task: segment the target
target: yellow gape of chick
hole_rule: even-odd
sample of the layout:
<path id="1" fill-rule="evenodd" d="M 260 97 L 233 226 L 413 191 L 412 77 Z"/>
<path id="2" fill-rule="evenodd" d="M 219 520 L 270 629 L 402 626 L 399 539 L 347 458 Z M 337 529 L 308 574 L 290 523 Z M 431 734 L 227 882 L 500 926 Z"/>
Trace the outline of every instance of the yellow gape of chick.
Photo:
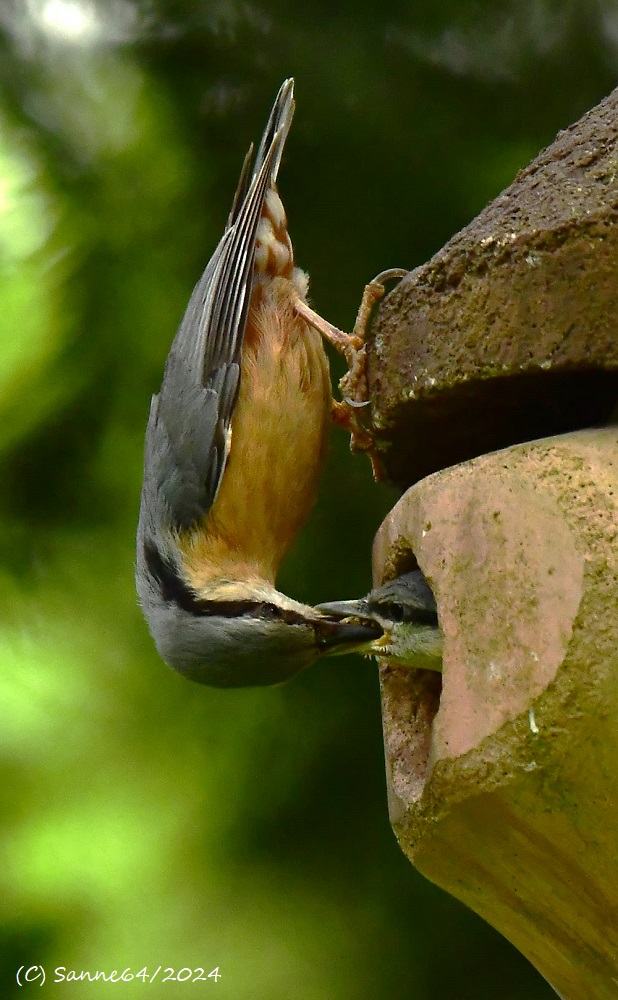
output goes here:
<path id="1" fill-rule="evenodd" d="M 278 566 L 314 504 L 333 407 L 328 362 L 321 339 L 326 335 L 356 368 L 363 338 L 346 336 L 316 315 L 307 304 L 307 276 L 295 266 L 285 211 L 276 189 L 276 177 L 294 109 L 293 80 L 287 80 L 279 91 L 254 162 L 252 148 L 246 159 L 225 232 L 195 289 L 167 359 L 161 389 L 152 401 L 145 442 L 144 474 L 137 541 L 136 581 L 140 602 L 159 653 L 169 665 L 199 683 L 223 687 L 272 684 L 285 680 L 324 654 L 356 650 L 389 656 L 388 614 L 381 619 L 364 604 L 311 608 L 288 598 L 274 588 Z M 435 603 L 427 585 L 419 590 L 417 573 L 402 577 L 401 602 L 412 602 L 408 620 L 439 639 Z M 382 286 L 368 285 L 359 317 L 364 321 Z"/>

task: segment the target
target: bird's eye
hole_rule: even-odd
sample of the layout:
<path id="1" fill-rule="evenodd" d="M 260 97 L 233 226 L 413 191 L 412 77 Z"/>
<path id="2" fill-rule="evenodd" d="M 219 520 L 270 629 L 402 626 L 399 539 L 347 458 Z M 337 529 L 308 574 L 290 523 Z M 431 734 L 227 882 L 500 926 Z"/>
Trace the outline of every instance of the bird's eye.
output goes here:
<path id="1" fill-rule="evenodd" d="M 406 610 L 403 605 L 393 602 L 381 602 L 376 605 L 376 609 L 382 617 L 386 618 L 394 622 L 401 622 L 405 620 L 406 616 Z"/>
<path id="2" fill-rule="evenodd" d="M 308 620 L 300 613 L 293 610 L 289 610 L 270 602 L 260 602 L 253 605 L 252 616 L 263 620 L 284 622 L 288 625 L 306 625 Z"/>
<path id="3" fill-rule="evenodd" d="M 283 618 L 283 610 L 273 603 L 266 602 L 262 602 L 258 605 L 259 611 L 259 617 L 264 619 L 275 620 Z"/>
<path id="4" fill-rule="evenodd" d="M 369 603 L 369 610 L 382 619 L 395 623 L 413 623 L 419 625 L 427 625 L 431 627 L 438 627 L 438 620 L 437 611 L 430 607 L 419 607 L 403 602 L 377 600 Z"/>

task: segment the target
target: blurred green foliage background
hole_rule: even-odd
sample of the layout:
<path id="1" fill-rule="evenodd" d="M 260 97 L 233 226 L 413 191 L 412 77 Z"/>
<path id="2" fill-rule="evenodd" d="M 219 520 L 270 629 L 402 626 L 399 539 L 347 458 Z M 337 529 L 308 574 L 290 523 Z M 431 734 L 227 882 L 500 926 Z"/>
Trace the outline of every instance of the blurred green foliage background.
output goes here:
<path id="1" fill-rule="evenodd" d="M 18 993 L 14 973 L 21 964 L 90 969 L 220 966 L 218 983 L 117 985 L 123 995 L 316 1000 L 357 998 L 546 998 L 554 994 L 522 957 L 480 920 L 418 876 L 398 849 L 387 820 L 376 665 L 354 657 L 324 663 L 279 689 L 225 692 L 199 688 L 173 675 L 158 659 L 136 605 L 132 575 L 143 435 L 150 397 L 191 290 L 222 231 L 245 150 L 259 135 L 282 78 L 295 75 L 298 108 L 279 181 L 299 262 L 311 274 L 315 308 L 344 328 L 351 327 L 364 282 L 386 266 L 415 266 L 426 259 L 504 187 L 541 147 L 611 90 L 618 74 L 618 5 L 608 0 L 416 0 L 393 7 L 366 0 L 292 5 L 266 0 L 5 0 L 0 8 L 0 659 L 2 997 Z M 320 501 L 280 579 L 282 590 L 308 602 L 359 595 L 369 589 L 371 536 L 396 497 L 372 483 L 368 462 L 349 454 L 345 436 L 335 434 Z M 112 986 L 61 985 L 71 996 L 97 996 Z"/>

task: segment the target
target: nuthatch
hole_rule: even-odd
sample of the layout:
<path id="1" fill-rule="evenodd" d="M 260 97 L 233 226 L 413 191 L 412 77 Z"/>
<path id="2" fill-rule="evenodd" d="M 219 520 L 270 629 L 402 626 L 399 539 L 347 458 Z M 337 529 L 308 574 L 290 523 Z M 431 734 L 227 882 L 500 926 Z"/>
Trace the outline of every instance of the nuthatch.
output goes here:
<path id="1" fill-rule="evenodd" d="M 167 358 L 161 389 L 152 400 L 145 441 L 144 474 L 137 539 L 136 581 L 139 598 L 157 649 L 167 664 L 199 683 L 225 687 L 278 683 L 295 674 L 322 655 L 357 649 L 367 651 L 383 631 L 377 619 L 332 615 L 292 600 L 275 589 L 277 568 L 314 503 L 333 405 L 328 363 L 321 336 L 332 340 L 362 376 L 362 337 L 349 338 L 316 315 L 307 303 L 308 277 L 295 266 L 285 212 L 276 189 L 276 179 L 294 108 L 292 79 L 280 88 L 254 161 L 252 147 L 246 158 L 225 232 L 195 289 Z M 373 302 L 384 290 L 375 282 L 367 287 L 358 320 L 365 323 Z"/>
<path id="2" fill-rule="evenodd" d="M 318 604 L 317 609 L 332 615 L 339 615 L 346 620 L 374 621 L 382 628 L 384 635 L 372 643 L 369 652 L 394 664 L 438 671 L 442 671 L 443 638 L 439 626 L 435 598 L 422 572 L 418 570 L 402 575 L 371 591 L 366 597 L 356 601 L 346 601 Z"/>
<path id="3" fill-rule="evenodd" d="M 261 685 L 283 681 L 323 654 L 361 645 L 382 634 L 376 623 L 343 622 L 290 599 L 275 589 L 275 575 L 281 560 L 314 503 L 332 404 L 328 362 L 319 333 L 298 313 L 297 305 L 306 303 L 308 278 L 294 265 L 285 212 L 274 185 L 293 113 L 293 81 L 287 80 L 279 91 L 253 165 L 249 149 L 225 232 L 194 291 L 167 359 L 161 390 L 153 399 L 146 433 L 144 475 L 138 531 L 136 577 L 138 595 L 157 648 L 168 664 L 198 682 L 220 686 Z"/>

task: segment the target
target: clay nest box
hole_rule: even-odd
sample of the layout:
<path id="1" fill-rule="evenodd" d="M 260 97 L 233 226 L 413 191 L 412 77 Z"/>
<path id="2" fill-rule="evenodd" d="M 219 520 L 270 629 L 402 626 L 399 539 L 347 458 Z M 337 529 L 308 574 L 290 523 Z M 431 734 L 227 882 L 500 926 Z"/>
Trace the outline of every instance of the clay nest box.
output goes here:
<path id="1" fill-rule="evenodd" d="M 367 368 L 374 467 L 406 492 L 381 525 L 374 546 L 375 583 L 420 565 L 435 592 L 444 640 L 443 674 L 382 663 L 380 672 L 390 818 L 402 848 L 418 869 L 477 911 L 525 953 L 565 1000 L 611 1000 L 618 990 L 618 464 L 618 90 L 555 140 L 495 201 L 427 263 L 405 277 L 379 308 L 370 336 Z"/>
<path id="2" fill-rule="evenodd" d="M 371 428 L 384 478 L 403 488 L 440 469 L 515 443 L 607 423 L 618 396 L 618 89 L 582 119 L 564 131 L 479 216 L 445 245 L 430 261 L 412 271 L 384 301 L 374 321 L 368 355 L 369 394 L 372 401 Z"/>

